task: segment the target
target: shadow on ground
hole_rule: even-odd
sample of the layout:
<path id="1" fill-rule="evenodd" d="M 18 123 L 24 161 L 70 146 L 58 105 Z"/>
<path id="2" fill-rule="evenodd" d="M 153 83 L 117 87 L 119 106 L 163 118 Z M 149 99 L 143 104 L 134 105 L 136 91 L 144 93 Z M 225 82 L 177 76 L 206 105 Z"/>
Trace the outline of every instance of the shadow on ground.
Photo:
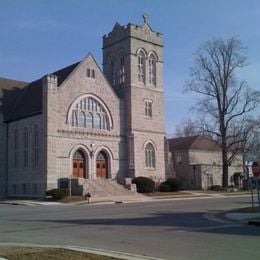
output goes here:
<path id="1" fill-rule="evenodd" d="M 63 228 L 67 226 L 104 226 L 104 228 L 110 226 L 119 226 L 148 227 L 154 228 L 159 227 L 165 227 L 167 231 L 174 231 L 179 230 L 189 232 L 202 232 L 206 233 L 227 234 L 237 235 L 252 236 L 260 236 L 260 228 L 248 226 L 246 223 L 239 223 L 235 222 L 225 223 L 218 223 L 205 218 L 203 216 L 205 212 L 161 212 L 157 213 L 151 213 L 144 217 L 136 218 L 106 218 L 92 219 L 88 218 L 70 219 L 66 219 L 30 220 L 14 220 L 12 221 L 24 222 L 45 223 L 50 223 L 55 224 L 54 229 L 59 228 Z M 47 225 L 43 225 L 43 230 Z M 37 229 L 41 229 L 39 225 Z M 53 228 L 51 226 L 47 228 Z"/>

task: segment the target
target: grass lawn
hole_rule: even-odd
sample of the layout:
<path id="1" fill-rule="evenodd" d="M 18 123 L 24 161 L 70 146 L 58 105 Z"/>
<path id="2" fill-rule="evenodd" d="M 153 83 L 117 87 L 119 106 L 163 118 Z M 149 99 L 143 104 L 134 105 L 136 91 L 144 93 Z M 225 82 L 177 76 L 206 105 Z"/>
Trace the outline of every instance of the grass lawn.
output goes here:
<path id="1" fill-rule="evenodd" d="M 52 248 L 43 248 L 11 247 L 0 247 L 0 256 L 9 260 L 46 260 L 44 259 L 53 260 L 76 260 L 74 259 L 81 260 L 85 259 L 92 260 L 106 260 L 119 259 L 117 258 L 110 257 L 106 256 L 102 256 L 88 253 L 74 251 L 72 250 Z"/>

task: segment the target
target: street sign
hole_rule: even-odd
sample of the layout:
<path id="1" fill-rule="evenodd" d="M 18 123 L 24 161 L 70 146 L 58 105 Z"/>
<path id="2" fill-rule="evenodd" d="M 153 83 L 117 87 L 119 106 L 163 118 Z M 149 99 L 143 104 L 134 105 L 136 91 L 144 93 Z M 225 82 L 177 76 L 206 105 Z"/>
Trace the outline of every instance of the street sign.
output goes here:
<path id="1" fill-rule="evenodd" d="M 254 161 L 252 165 L 252 171 L 254 176 L 257 177 L 259 176 L 260 178 L 260 162 Z"/>

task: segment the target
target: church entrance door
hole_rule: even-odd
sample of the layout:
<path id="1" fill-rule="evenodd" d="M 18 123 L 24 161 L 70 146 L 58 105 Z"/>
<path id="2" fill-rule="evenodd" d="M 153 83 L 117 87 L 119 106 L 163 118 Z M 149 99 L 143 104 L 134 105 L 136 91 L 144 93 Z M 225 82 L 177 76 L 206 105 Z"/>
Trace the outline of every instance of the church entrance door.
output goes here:
<path id="1" fill-rule="evenodd" d="M 78 150 L 74 153 L 73 160 L 73 177 L 76 178 L 85 178 L 85 168 L 86 162 L 84 153 L 80 150 Z"/>
<path id="2" fill-rule="evenodd" d="M 107 155 L 103 152 L 102 151 L 97 155 L 96 164 L 96 177 L 99 178 L 108 178 L 107 169 L 108 171 L 107 159 Z"/>

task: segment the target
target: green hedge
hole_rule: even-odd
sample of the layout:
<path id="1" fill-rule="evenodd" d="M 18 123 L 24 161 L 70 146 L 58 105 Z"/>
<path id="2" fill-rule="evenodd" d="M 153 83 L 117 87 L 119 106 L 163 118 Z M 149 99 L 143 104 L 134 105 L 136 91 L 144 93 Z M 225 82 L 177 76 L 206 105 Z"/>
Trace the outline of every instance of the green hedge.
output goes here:
<path id="1" fill-rule="evenodd" d="M 180 190 L 183 189 L 183 180 L 179 177 L 170 177 L 172 178 L 168 178 L 164 183 L 168 185 L 170 190 L 170 191 L 175 192 Z"/>
<path id="2" fill-rule="evenodd" d="M 47 191 L 46 192 L 46 196 L 50 196 L 53 198 L 51 199 L 57 200 L 61 200 L 61 199 L 66 197 L 69 196 L 69 190 L 67 189 L 52 189 Z"/>
<path id="3" fill-rule="evenodd" d="M 170 192 L 170 186 L 166 183 L 164 182 L 160 184 L 159 189 L 160 192 Z"/>
<path id="4" fill-rule="evenodd" d="M 150 193 L 155 191 L 155 183 L 152 179 L 145 177 L 137 177 L 132 180 L 133 185 L 134 184 L 136 184 L 137 190 L 137 192 L 142 193 Z"/>

